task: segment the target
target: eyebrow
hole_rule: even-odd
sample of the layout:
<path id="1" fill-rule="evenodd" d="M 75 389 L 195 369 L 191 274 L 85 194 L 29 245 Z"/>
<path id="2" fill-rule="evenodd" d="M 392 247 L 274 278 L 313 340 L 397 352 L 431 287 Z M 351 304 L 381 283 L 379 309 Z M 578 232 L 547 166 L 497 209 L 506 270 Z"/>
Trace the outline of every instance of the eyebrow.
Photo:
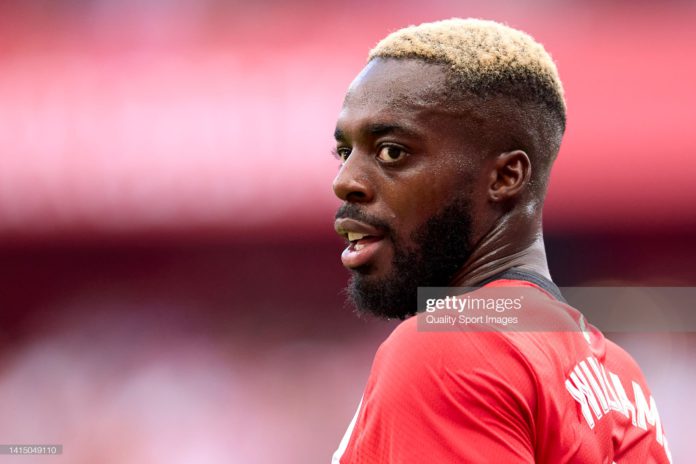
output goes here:
<path id="1" fill-rule="evenodd" d="M 334 132 L 334 138 L 338 141 L 344 141 L 346 137 L 343 131 L 337 127 Z"/>
<path id="2" fill-rule="evenodd" d="M 404 135 L 413 137 L 417 135 L 415 132 L 403 126 L 397 124 L 379 123 L 373 123 L 375 124 L 370 124 L 360 130 L 374 137 L 389 134 L 391 133 Z M 334 133 L 334 138 L 338 141 L 345 141 L 347 137 L 344 131 L 337 127 Z"/>

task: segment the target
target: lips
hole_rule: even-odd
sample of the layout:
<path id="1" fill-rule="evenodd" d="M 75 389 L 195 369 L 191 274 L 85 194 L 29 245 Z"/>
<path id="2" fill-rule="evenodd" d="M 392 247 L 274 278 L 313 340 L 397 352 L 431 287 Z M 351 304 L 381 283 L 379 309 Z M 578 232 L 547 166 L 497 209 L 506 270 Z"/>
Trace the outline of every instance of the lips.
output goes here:
<path id="1" fill-rule="evenodd" d="M 370 262 L 384 245 L 384 233 L 379 229 L 369 224 L 349 218 L 336 219 L 335 226 L 335 231 L 349 241 L 348 247 L 342 252 L 341 259 L 344 266 L 348 268 L 353 269 L 369 264 Z"/>

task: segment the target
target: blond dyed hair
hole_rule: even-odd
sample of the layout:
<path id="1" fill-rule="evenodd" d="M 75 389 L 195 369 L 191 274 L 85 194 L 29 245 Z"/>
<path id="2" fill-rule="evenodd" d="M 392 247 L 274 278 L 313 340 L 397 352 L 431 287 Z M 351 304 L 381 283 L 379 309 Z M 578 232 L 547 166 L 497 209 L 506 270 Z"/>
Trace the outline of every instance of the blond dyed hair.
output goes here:
<path id="1" fill-rule="evenodd" d="M 444 65 L 450 68 L 457 89 L 483 97 L 494 95 L 505 95 L 523 102 L 543 105 L 556 115 L 562 131 L 565 127 L 566 108 L 564 92 L 555 63 L 543 46 L 527 34 L 497 22 L 486 20 L 453 18 L 445 20 L 407 27 L 392 33 L 378 43 L 369 53 L 368 61 L 378 58 L 417 59 Z"/>

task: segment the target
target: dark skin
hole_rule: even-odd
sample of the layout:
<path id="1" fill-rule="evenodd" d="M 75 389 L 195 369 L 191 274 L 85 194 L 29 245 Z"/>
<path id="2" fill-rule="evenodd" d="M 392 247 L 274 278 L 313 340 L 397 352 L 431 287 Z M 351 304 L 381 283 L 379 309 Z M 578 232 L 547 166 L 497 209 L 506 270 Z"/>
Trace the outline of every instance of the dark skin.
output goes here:
<path id="1" fill-rule="evenodd" d="M 368 215 L 387 223 L 400 242 L 409 246 L 411 234 L 457 195 L 465 195 L 470 201 L 473 221 L 471 235 L 472 253 L 450 282 L 442 282 L 443 286 L 472 286 L 491 276 L 513 267 L 526 269 L 550 278 L 542 237 L 540 200 L 530 187 L 533 166 L 527 153 L 522 149 L 493 143 L 490 136 L 482 137 L 482 112 L 474 109 L 472 102 L 460 101 L 453 104 L 447 93 L 446 67 L 417 60 L 373 59 L 358 75 L 349 88 L 336 126 L 337 152 L 344 162 L 333 184 L 334 192 L 342 201 L 356 205 Z M 368 265 L 353 269 L 369 279 L 379 279 L 391 273 L 394 243 L 383 239 L 381 246 L 370 257 Z M 346 237 L 346 226 L 337 224 L 337 231 Z"/>

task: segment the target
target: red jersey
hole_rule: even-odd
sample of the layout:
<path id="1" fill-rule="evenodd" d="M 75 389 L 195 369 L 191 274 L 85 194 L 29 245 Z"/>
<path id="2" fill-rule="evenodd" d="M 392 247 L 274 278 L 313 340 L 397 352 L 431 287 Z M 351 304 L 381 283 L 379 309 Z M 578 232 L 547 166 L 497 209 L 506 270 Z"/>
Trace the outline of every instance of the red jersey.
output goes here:
<path id="1" fill-rule="evenodd" d="M 493 330 L 439 332 L 418 330 L 418 319 L 426 316 L 421 313 L 401 323 L 378 349 L 360 406 L 333 458 L 333 464 L 427 463 L 671 463 L 670 452 L 654 399 L 636 362 L 623 350 L 603 336 L 599 330 L 585 323 L 581 313 L 553 296 L 553 292 L 525 280 L 498 279 L 485 286 L 516 286 L 525 291 L 526 305 L 538 317 L 554 321 L 559 330 L 530 332 Z"/>

